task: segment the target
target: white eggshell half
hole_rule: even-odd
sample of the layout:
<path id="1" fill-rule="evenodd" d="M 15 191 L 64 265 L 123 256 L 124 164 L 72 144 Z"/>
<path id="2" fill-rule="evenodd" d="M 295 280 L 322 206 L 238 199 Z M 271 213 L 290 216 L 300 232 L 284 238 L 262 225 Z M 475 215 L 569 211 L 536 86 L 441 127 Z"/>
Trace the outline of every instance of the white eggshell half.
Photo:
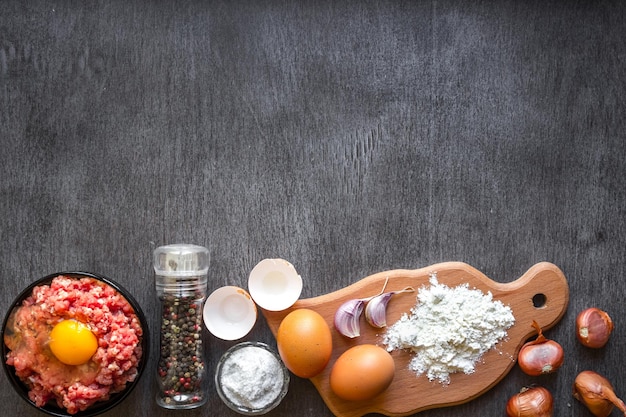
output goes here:
<path id="1" fill-rule="evenodd" d="M 217 289 L 208 297 L 205 303 L 203 311 L 203 320 L 208 330 L 215 336 L 224 340 L 237 340 L 247 335 L 254 326 L 257 318 L 257 308 L 249 293 L 243 289 L 235 286 L 225 286 Z"/>
<path id="2" fill-rule="evenodd" d="M 282 311 L 292 306 L 299 299 L 302 289 L 302 278 L 297 272 L 292 264 L 285 260 L 281 259 L 264 259 L 255 266 L 249 275 L 248 288 L 253 299 L 259 306 L 266 310 L 273 311 Z"/>

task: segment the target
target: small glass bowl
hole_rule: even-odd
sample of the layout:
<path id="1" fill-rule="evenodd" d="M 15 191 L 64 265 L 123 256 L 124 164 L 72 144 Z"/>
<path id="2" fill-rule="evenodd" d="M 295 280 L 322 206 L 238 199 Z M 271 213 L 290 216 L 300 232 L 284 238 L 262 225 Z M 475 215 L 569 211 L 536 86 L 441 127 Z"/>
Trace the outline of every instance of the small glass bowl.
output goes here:
<path id="1" fill-rule="evenodd" d="M 231 347 L 223 354 L 218 363 L 215 374 L 215 385 L 219 396 L 226 405 L 231 409 L 243 415 L 261 415 L 266 413 L 278 406 L 288 391 L 290 379 L 289 372 L 283 363 L 279 355 L 266 344 L 261 342 L 242 342 Z M 276 378 L 283 384 L 278 392 L 274 394 L 273 398 L 268 398 L 264 405 L 259 407 L 252 407 L 243 403 L 247 401 L 239 401 L 229 395 L 229 390 L 224 387 L 222 382 L 224 374 L 237 358 L 233 358 L 234 354 L 243 349 L 260 349 L 270 353 L 272 358 L 276 361 L 276 374 L 271 377 Z M 236 363 L 253 366 L 259 364 L 258 360 L 245 360 Z M 249 404 L 254 399 L 247 399 Z M 253 371 L 253 369 L 248 369 L 248 371 Z M 261 374 L 256 372 L 254 374 Z"/>
<path id="2" fill-rule="evenodd" d="M 124 400 L 133 390 L 139 382 L 147 364 L 149 354 L 150 340 L 148 323 L 139 304 L 127 290 L 113 280 L 98 274 L 80 271 L 78 272 L 61 272 L 48 275 L 33 282 L 24 289 L 15 299 L 9 308 L 3 321 L 0 333 L 0 349 L 2 365 L 11 385 L 19 395 L 30 405 L 48 415 L 58 417 L 93 417 L 112 409 Z M 106 283 L 123 296 L 130 304 L 138 318 L 143 332 L 141 343 L 143 354 L 137 366 L 137 374 L 134 381 L 127 383 L 123 391 L 111 395 L 108 400 L 96 403 L 85 410 L 71 415 L 64 409 L 59 408 L 54 403 L 49 403 L 42 407 L 38 407 L 28 396 L 29 389 L 19 378 L 15 372 L 15 368 L 6 364 L 6 358 L 9 350 L 4 341 L 5 334 L 11 331 L 7 326 L 14 309 L 22 306 L 22 301 L 31 295 L 34 288 L 40 285 L 49 285 L 54 278 L 62 275 L 73 279 L 90 278 Z"/>

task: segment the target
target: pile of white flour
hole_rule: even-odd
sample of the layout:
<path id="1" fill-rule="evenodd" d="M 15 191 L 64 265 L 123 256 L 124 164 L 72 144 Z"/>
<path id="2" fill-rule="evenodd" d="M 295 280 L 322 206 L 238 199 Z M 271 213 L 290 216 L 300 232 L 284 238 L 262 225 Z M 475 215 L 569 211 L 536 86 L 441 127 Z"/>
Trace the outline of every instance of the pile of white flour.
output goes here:
<path id="1" fill-rule="evenodd" d="M 422 287 L 418 292 L 416 306 L 412 308 L 410 314 L 405 314 L 396 323 L 389 327 L 383 337 L 383 341 L 389 351 L 397 349 L 409 349 L 415 353 L 408 367 L 418 375 L 426 374 L 430 381 L 436 380 L 443 384 L 449 384 L 451 373 L 462 372 L 469 374 L 474 372 L 476 363 L 484 353 L 493 347 L 501 340 L 507 336 L 507 330 L 516 322 L 511 309 L 498 300 L 494 301 L 490 292 L 486 294 L 476 289 L 472 289 L 466 284 L 452 288 L 438 283 L 436 274 L 431 274 L 430 287 Z"/>

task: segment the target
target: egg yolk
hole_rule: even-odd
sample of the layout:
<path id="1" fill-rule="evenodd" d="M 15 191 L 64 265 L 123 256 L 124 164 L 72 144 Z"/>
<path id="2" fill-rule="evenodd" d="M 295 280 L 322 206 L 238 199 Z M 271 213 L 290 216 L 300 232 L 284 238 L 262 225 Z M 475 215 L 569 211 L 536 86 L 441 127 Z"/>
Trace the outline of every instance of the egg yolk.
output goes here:
<path id="1" fill-rule="evenodd" d="M 54 326 L 49 337 L 49 346 L 54 356 L 62 362 L 68 365 L 79 365 L 85 363 L 91 359 L 98 347 L 98 343 L 95 336 L 84 323 L 79 322 L 75 320 L 63 320 Z"/>

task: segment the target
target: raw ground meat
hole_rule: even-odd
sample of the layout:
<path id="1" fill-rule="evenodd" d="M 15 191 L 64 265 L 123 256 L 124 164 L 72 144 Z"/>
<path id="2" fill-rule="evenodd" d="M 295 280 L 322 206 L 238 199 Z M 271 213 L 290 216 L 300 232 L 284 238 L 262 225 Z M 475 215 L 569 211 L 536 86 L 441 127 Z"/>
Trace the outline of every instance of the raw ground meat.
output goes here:
<path id="1" fill-rule="evenodd" d="M 59 275 L 48 285 L 37 286 L 16 311 L 6 327 L 11 331 L 6 332 L 4 342 L 10 350 L 5 363 L 14 367 L 17 375 L 29 388 L 29 398 L 40 407 L 52 401 L 71 414 L 84 410 L 97 402 L 109 399 L 110 395 L 122 391 L 137 375 L 137 365 L 142 356 L 141 339 L 143 334 L 140 322 L 132 307 L 124 297 L 108 284 L 88 277 L 78 279 Z M 87 324 L 98 340 L 98 348 L 91 360 L 81 365 L 67 365 L 61 362 L 53 355 L 48 346 L 49 333 L 54 325 L 65 319 L 74 319 Z"/>

